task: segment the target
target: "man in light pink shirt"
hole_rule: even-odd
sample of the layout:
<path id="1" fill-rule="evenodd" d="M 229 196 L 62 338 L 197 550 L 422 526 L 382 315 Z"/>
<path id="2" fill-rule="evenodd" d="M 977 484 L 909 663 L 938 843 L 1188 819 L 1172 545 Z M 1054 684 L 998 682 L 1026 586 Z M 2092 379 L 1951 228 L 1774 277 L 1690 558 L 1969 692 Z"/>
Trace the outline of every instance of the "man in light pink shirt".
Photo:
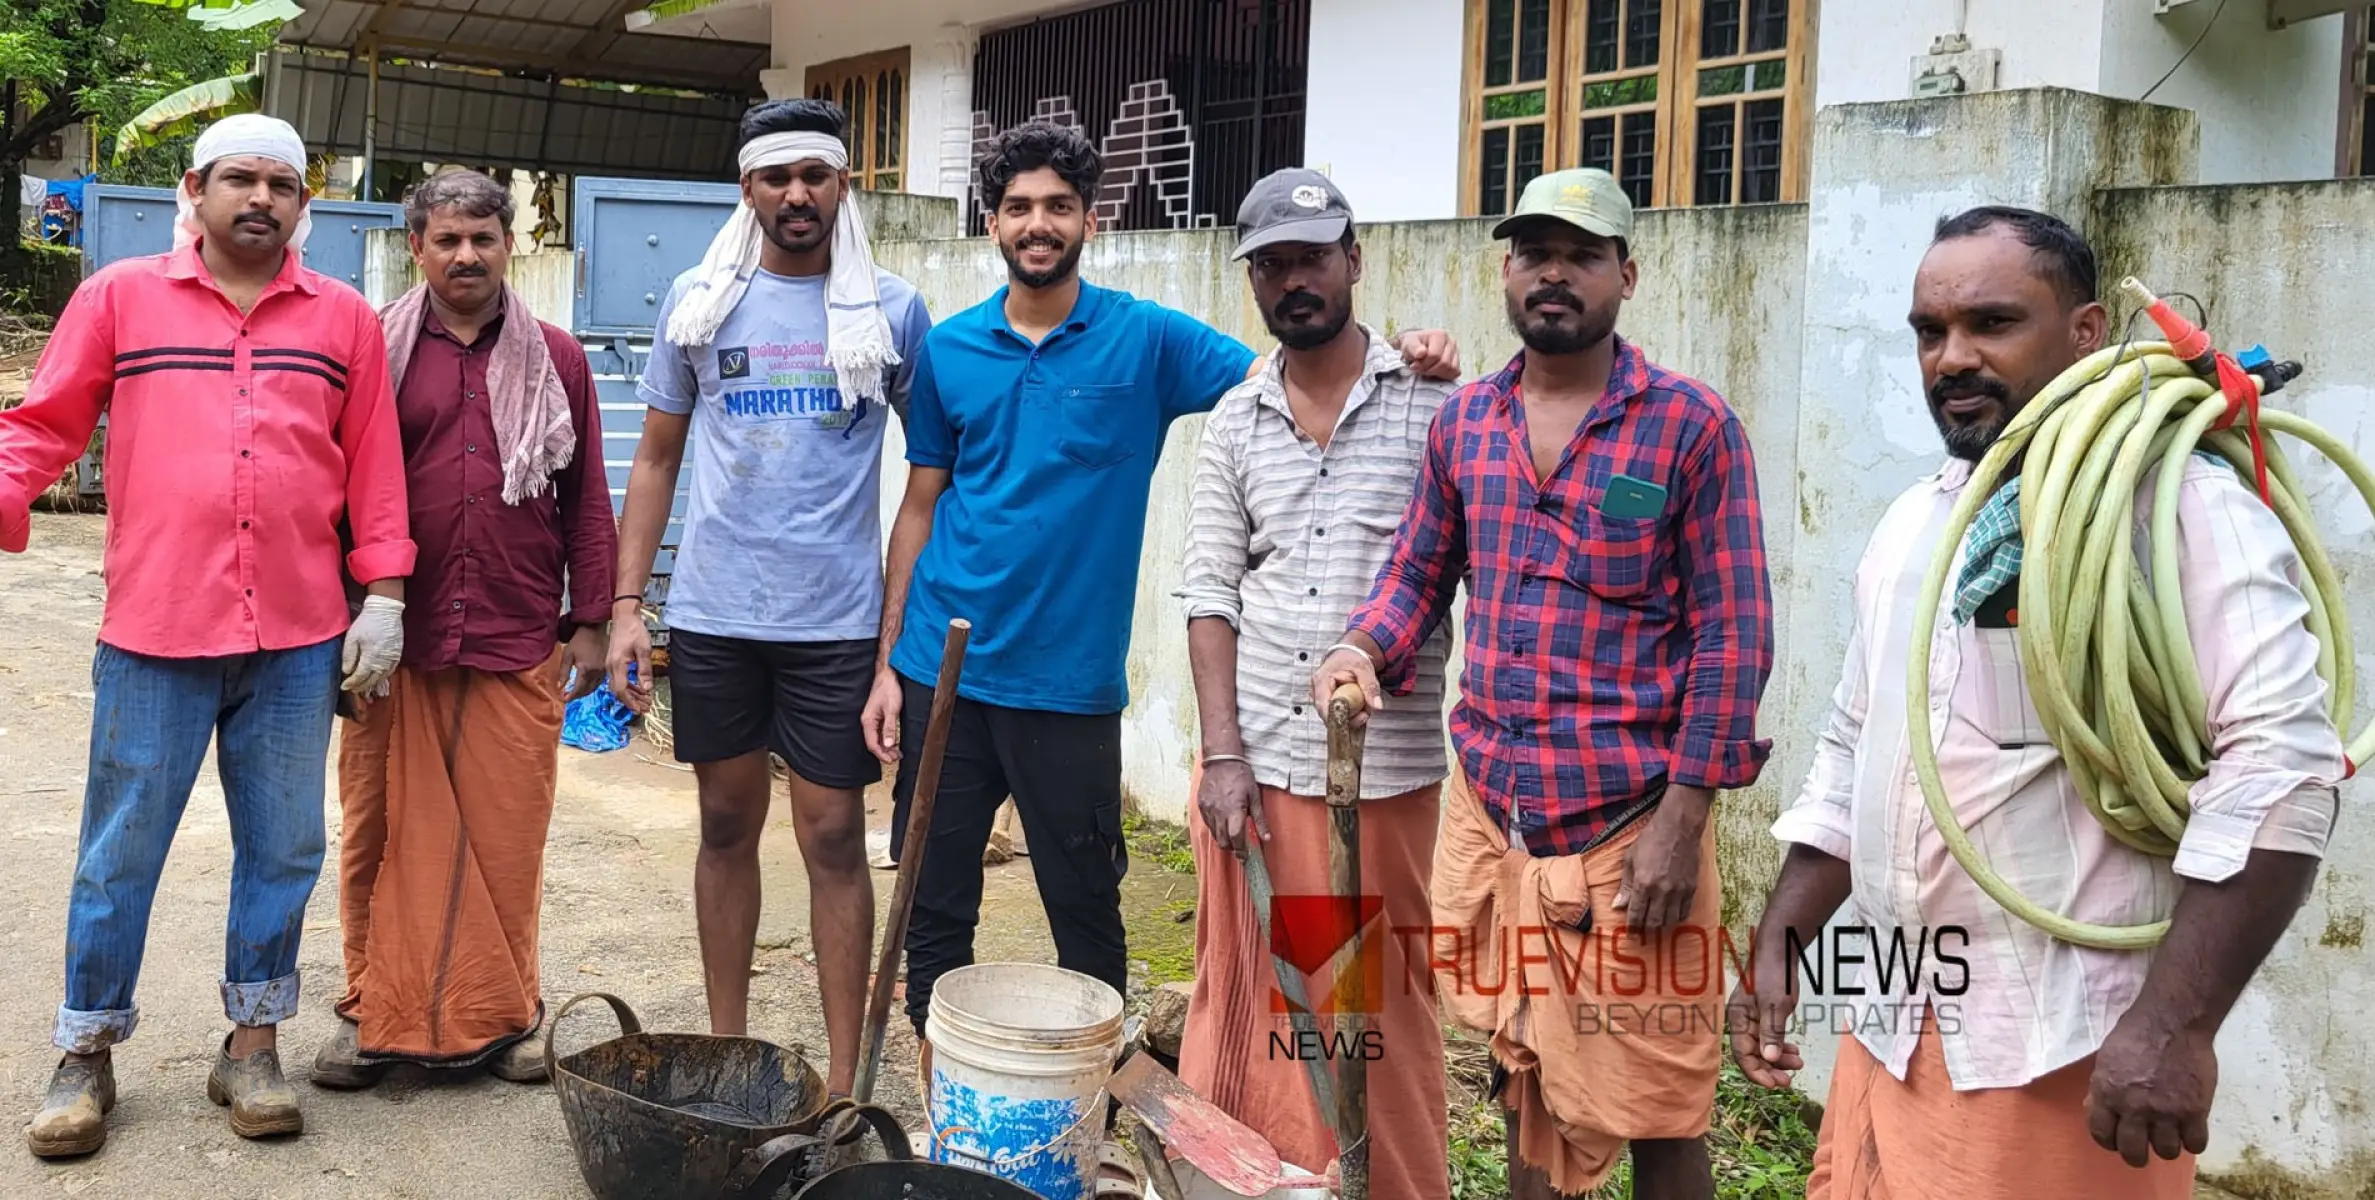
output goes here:
<path id="1" fill-rule="evenodd" d="M 104 566 L 108 592 L 93 668 L 95 698 L 88 781 L 68 926 L 65 994 L 52 1039 L 65 1053 L 26 1138 L 36 1156 L 64 1157 L 98 1150 L 115 1096 L 111 1052 L 139 1023 L 133 998 L 154 892 L 208 744 L 215 743 L 234 845 L 222 1003 L 234 1028 L 220 1048 L 206 1091 L 244 1138 L 300 1132 L 303 1116 L 278 1064 L 276 1026 L 296 1011 L 302 917 L 324 858 L 324 768 L 337 692 L 376 690 L 401 658 L 403 578 L 413 567 L 400 446 L 379 320 L 359 293 L 300 264 L 306 218 L 305 147 L 286 123 L 250 114 L 224 120 L 199 137 L 173 253 L 115 263 L 83 282 L 61 317 L 22 406 L 0 414 L 0 550 L 26 548 L 29 505 L 81 451 L 105 411 L 110 514 Z M 344 584 L 348 574 L 368 592 L 361 614 L 351 618 Z"/>
<path id="2" fill-rule="evenodd" d="M 1790 945 L 1817 946 L 1834 911 L 1879 940 L 1844 947 L 1871 966 L 1831 988 L 1857 1015 L 1840 1055 L 1808 1190 L 1809 1200 L 2186 1200 L 2203 1149 L 2218 1071 L 2212 1041 L 2230 1009 L 2307 894 L 2330 834 L 2346 762 L 2318 667 L 2299 555 L 2273 511 L 2225 465 L 2194 455 L 2175 491 L 2180 594 L 2207 705 L 2207 770 L 2189 786 L 2190 819 L 2171 859 L 2132 849 L 2099 823 L 2037 713 L 2021 662 L 2016 560 L 1973 553 L 1928 639 L 1930 695 L 1907 695 L 1911 624 L 1928 568 L 1977 462 L 2026 403 L 2106 339 L 2092 250 L 2063 221 L 2024 209 L 1980 208 L 1942 222 L 1915 280 L 1911 319 L 1930 407 L 1951 456 L 1944 468 L 1901 494 L 1882 519 L 1855 574 L 1855 630 L 1809 780 L 1773 828 L 1789 852 L 1757 933 L 1752 968 L 1728 1015 L 1733 1053 L 1751 1079 L 1778 1088 L 1802 1062 L 1786 1031 L 1798 989 Z M 1947 851 L 1912 769 L 1907 709 L 1927 706 L 1943 793 L 1995 871 L 2044 908 L 2095 926 L 2169 925 L 2156 949 L 2097 949 L 2052 937 L 1988 897 Z M 1929 962 L 1903 970 L 1918 947 Z"/>

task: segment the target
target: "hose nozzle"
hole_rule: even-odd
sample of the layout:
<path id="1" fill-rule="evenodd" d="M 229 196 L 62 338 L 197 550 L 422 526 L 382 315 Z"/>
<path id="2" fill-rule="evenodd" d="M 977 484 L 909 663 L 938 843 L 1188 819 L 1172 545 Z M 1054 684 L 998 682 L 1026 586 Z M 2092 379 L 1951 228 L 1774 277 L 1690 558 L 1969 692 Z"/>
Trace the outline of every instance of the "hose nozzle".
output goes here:
<path id="1" fill-rule="evenodd" d="M 2200 375 L 2211 377 L 2216 369 L 2215 354 L 2208 334 L 2172 308 L 2137 279 L 2131 276 L 2123 279 L 2120 285 L 2121 291 L 2142 307 L 2147 316 L 2163 331 L 2175 356 L 2185 361 Z"/>

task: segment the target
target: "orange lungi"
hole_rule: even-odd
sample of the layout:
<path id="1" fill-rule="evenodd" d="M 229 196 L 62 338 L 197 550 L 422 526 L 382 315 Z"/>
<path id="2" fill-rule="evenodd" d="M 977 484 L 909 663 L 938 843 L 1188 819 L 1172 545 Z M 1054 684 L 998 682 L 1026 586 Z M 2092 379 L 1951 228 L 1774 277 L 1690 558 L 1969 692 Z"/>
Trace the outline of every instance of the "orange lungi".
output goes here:
<path id="1" fill-rule="evenodd" d="M 1429 916 L 1428 872 L 1439 819 L 1439 786 L 1360 803 L 1362 889 L 1382 899 L 1382 916 L 1364 927 L 1364 955 L 1375 949 L 1379 968 L 1369 1024 L 1378 1050 L 1366 1067 L 1371 1194 L 1381 1200 L 1446 1200 L 1448 1129 L 1442 1031 L 1424 962 L 1405 962 L 1404 947 L 1418 951 Z M 1195 980 L 1181 1053 L 1180 1077 L 1187 1086 L 1266 1137 L 1288 1163 L 1318 1175 L 1338 1156 L 1333 1130 L 1313 1099 L 1305 1063 L 1280 1048 L 1293 1046 L 1292 1028 L 1278 1001 L 1277 978 L 1242 862 L 1221 848 L 1191 803 L 1190 830 L 1198 877 Z M 1329 856 L 1332 819 L 1324 800 L 1263 788 L 1263 815 L 1273 837 L 1262 849 L 1275 896 L 1324 896 L 1330 893 Z M 1332 970 L 1305 975 L 1306 997 L 1321 1006 L 1336 980 Z"/>
<path id="2" fill-rule="evenodd" d="M 2093 1057 L 2059 1069 L 2022 1087 L 1956 1091 L 1951 1085 L 1940 1039 L 1926 1011 L 1922 1033 L 1901 1083 L 1854 1036 L 1840 1038 L 1837 1062 L 1806 1193 L 1811 1200 L 2189 1200 L 2197 1166 L 2191 1154 L 2172 1160 L 2153 1158 L 2140 1170 L 2094 1142 L 2085 1120 Z"/>
<path id="3" fill-rule="evenodd" d="M 1725 953 L 1720 928 L 1721 895 L 1712 819 L 1702 842 L 1699 881 L 1687 923 L 1647 940 L 1630 931 L 1615 904 L 1625 854 L 1654 813 L 1579 856 L 1535 857 L 1511 846 L 1455 767 L 1445 792 L 1443 828 L 1433 870 L 1435 940 L 1430 955 L 1444 1009 L 1463 1026 L 1492 1036 L 1492 1052 L 1508 1074 L 1500 1100 L 1520 1118 L 1515 1158 L 1547 1171 L 1552 1188 L 1565 1195 L 1586 1192 L 1605 1180 L 1628 1141 L 1699 1138 L 1709 1127 L 1720 1062 Z M 1588 912 L 1590 933 L 1578 931 Z"/>
<path id="4" fill-rule="evenodd" d="M 362 1055 L 460 1066 L 482 1060 L 541 1024 L 538 935 L 545 844 L 553 808 L 563 704 L 559 649 L 542 668 L 501 674 L 462 667 L 427 673 L 399 669 L 387 697 L 372 702 L 362 721 L 342 721 L 340 899 L 348 989 L 338 1011 L 358 1023 Z"/>

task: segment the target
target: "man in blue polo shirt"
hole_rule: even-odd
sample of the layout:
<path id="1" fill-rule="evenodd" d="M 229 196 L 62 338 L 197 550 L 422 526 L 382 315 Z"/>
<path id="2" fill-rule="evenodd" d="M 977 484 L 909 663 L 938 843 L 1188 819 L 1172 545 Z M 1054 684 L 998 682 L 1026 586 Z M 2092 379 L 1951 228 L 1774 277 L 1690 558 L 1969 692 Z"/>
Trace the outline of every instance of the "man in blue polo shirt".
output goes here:
<path id="1" fill-rule="evenodd" d="M 907 940 L 907 1011 L 920 1037 L 936 977 L 969 963 L 983 885 L 980 864 L 998 807 L 1014 797 L 1061 965 L 1124 989 L 1128 967 L 1118 888 L 1127 864 L 1121 829 L 1120 713 L 1129 701 L 1124 666 L 1153 470 L 1172 420 L 1211 409 L 1258 364 L 1253 349 L 1185 314 L 1080 280 L 1103 163 L 1079 129 L 1034 121 L 1002 134 L 978 166 L 990 233 L 1009 265 L 1010 286 L 930 331 L 915 373 L 907 429 L 909 478 L 889 547 L 878 669 L 862 722 L 869 746 L 885 763 L 899 762 L 901 744 L 920 744 L 949 619 L 965 617 L 973 627 Z M 1443 333 L 1407 333 L 1398 345 L 1423 374 L 1456 378 L 1456 353 Z M 900 846 L 915 779 L 903 765 L 896 785 L 892 845 Z"/>

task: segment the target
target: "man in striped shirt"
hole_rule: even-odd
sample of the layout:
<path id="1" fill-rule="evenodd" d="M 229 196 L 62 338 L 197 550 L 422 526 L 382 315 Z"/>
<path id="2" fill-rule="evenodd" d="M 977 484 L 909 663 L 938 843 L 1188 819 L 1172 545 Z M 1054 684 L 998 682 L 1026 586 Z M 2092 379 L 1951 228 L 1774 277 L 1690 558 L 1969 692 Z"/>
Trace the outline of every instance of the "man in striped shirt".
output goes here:
<path id="1" fill-rule="evenodd" d="M 1422 379 L 1381 335 L 1353 320 L 1352 289 L 1362 269 L 1348 204 L 1324 175 L 1294 168 L 1257 182 L 1241 208 L 1239 247 L 1257 303 L 1281 347 L 1263 369 L 1226 395 L 1205 427 L 1196 477 L 1183 590 L 1204 747 L 1191 825 L 1199 885 L 1196 978 L 1182 1049 L 1181 1074 L 1190 1087 L 1266 1135 L 1288 1163 L 1319 1174 L 1339 1150 L 1308 1086 L 1295 1035 L 1281 1005 L 1247 871 L 1264 869 L 1278 898 L 1272 918 L 1280 929 L 1295 926 L 1298 901 L 1323 910 L 1330 886 L 1324 712 L 1304 695 L 1311 669 L 1370 590 L 1426 457 L 1427 429 L 1455 383 Z M 1441 1034 L 1424 964 L 1400 964 L 1400 941 L 1371 936 L 1386 960 L 1364 995 L 1305 975 L 1324 1037 L 1330 992 L 1376 1010 L 1376 1039 L 1355 1049 L 1392 1066 L 1369 1074 L 1371 1174 L 1395 1197 L 1447 1196 L 1445 1092 Z M 1429 923 L 1428 875 L 1446 766 L 1441 718 L 1448 629 L 1437 628 L 1419 650 L 1413 696 L 1370 723 L 1361 793 L 1364 891 L 1381 898 L 1387 922 L 1407 930 Z"/>

